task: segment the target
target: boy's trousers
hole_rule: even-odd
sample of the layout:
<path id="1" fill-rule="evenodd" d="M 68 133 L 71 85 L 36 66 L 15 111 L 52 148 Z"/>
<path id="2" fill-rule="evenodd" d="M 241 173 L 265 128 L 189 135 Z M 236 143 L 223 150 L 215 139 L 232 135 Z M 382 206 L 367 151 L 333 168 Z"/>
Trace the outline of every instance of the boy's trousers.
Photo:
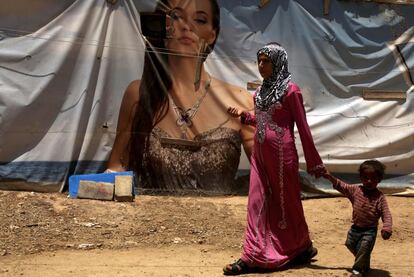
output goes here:
<path id="1" fill-rule="evenodd" d="M 353 253 L 355 257 L 355 261 L 352 269 L 361 272 L 367 272 L 370 268 L 370 263 L 371 253 L 374 247 L 376 239 L 377 233 L 377 227 L 359 227 L 355 225 L 352 225 L 348 233 L 346 242 L 345 244 L 349 250 Z"/>

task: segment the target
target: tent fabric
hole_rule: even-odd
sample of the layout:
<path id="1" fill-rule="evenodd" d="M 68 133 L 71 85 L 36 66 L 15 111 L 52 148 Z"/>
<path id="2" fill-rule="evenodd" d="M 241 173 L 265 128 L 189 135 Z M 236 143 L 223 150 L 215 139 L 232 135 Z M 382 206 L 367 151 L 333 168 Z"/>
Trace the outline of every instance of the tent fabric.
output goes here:
<path id="1" fill-rule="evenodd" d="M 414 16 L 414 6 L 345 1 L 331 1 L 329 15 L 323 16 L 323 1 L 289 0 L 271 1 L 263 8 L 258 8 L 258 1 L 249 0 L 236 2 L 221 0 L 220 4 L 221 22 L 220 36 L 213 52 L 206 61 L 208 72 L 215 77 L 244 88 L 247 83 L 260 79 L 256 63 L 256 51 L 267 42 L 277 41 L 287 49 L 293 79 L 302 89 L 308 119 L 316 145 L 324 162 L 330 170 L 349 180 L 355 181 L 358 164 L 367 159 L 380 159 L 387 167 L 387 178 L 381 185 L 392 192 L 409 194 L 414 184 L 414 82 Z M 13 5 L 8 2 L 0 2 L 0 187 L 25 189 L 62 191 L 70 174 L 92 173 L 104 170 L 115 136 L 118 113 L 123 93 L 129 82 L 141 77 L 144 54 L 144 41 L 140 31 L 139 12 L 154 10 L 155 0 L 120 0 L 113 4 L 103 0 L 27 1 L 19 0 Z M 303 172 L 302 181 L 309 188 L 309 194 L 331 194 L 332 190 L 326 181 L 313 179 Z M 366 100 L 362 96 L 365 89 L 403 92 L 405 99 Z M 250 166 L 244 156 L 239 167 L 240 172 L 246 172 Z M 297 139 L 301 168 L 305 168 L 300 142 Z"/>

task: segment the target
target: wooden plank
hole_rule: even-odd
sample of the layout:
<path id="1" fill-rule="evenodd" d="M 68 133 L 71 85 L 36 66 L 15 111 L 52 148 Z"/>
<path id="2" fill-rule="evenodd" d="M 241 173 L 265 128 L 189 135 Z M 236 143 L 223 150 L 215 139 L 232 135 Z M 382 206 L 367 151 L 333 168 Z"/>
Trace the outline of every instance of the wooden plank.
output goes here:
<path id="1" fill-rule="evenodd" d="M 379 90 L 366 90 L 364 89 L 362 94 L 363 98 L 367 100 L 374 99 L 394 100 L 397 100 L 406 99 L 406 92 L 404 91 L 399 91 Z"/>
<path id="2" fill-rule="evenodd" d="M 414 0 L 372 0 L 368 2 L 373 2 L 389 4 L 399 4 L 408 5 L 412 5 L 414 4 Z"/>
<path id="3" fill-rule="evenodd" d="M 330 6 L 330 2 L 332 1 L 328 0 L 324 0 L 324 9 L 323 13 L 324 15 L 328 15 L 329 14 Z"/>
<path id="4" fill-rule="evenodd" d="M 263 8 L 264 7 L 269 3 L 270 3 L 270 0 L 260 0 L 259 4 L 259 8 Z"/>
<path id="5" fill-rule="evenodd" d="M 374 2 L 380 4 L 395 4 L 410 5 L 414 5 L 414 0 L 362 0 L 362 2 Z M 361 0 L 348 0 L 346 1 L 355 2 L 361 2 Z"/>
<path id="6" fill-rule="evenodd" d="M 255 90 L 260 86 L 262 82 L 260 80 L 257 80 L 253 81 L 247 82 L 247 90 Z"/>

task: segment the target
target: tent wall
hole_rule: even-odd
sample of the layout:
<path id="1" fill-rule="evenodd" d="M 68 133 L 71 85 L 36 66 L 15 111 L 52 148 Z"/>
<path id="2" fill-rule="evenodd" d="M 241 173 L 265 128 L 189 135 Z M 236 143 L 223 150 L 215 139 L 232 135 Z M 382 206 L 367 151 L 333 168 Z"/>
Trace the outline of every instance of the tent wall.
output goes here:
<path id="1" fill-rule="evenodd" d="M 272 1 L 260 9 L 257 1 L 250 0 L 234 2 L 221 0 L 221 31 L 215 50 L 207 60 L 207 70 L 215 77 L 242 87 L 248 82 L 259 79 L 256 62 L 256 51 L 267 42 L 278 41 L 287 49 L 293 80 L 302 88 L 308 118 L 317 147 L 325 163 L 331 171 L 346 174 L 355 173 L 362 160 L 377 158 L 386 164 L 390 185 L 403 187 L 414 184 L 414 101 L 413 97 L 414 55 L 414 6 L 345 1 L 330 1 L 329 15 L 324 16 L 324 1 L 290 0 Z M 27 1 L 0 2 L 0 182 L 12 187 L 24 183 L 36 186 L 52 185 L 55 190 L 61 190 L 69 174 L 99 172 L 103 170 L 114 140 L 118 113 L 123 93 L 129 82 L 141 77 L 144 52 L 144 43 L 139 30 L 139 12 L 153 10 L 154 0 L 119 0 L 114 6 L 102 0 Z M 368 100 L 363 98 L 364 90 L 403 92 L 403 99 Z M 248 161 L 244 158 L 239 169 L 248 169 Z M 301 168 L 305 160 L 300 152 Z"/>

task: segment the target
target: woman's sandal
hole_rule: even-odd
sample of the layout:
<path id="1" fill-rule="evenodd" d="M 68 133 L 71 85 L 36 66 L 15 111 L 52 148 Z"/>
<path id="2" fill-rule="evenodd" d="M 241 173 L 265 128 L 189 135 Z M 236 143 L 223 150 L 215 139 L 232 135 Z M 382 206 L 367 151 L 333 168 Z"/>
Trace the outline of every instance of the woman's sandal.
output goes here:
<path id="1" fill-rule="evenodd" d="M 225 275 L 238 275 L 250 273 L 252 272 L 252 268 L 249 267 L 245 262 L 240 259 L 235 262 L 231 264 L 226 265 L 223 269 L 224 276 Z"/>
<path id="2" fill-rule="evenodd" d="M 289 263 L 292 265 L 302 265 L 311 263 L 313 257 L 314 258 L 318 253 L 318 252 L 317 248 L 316 248 L 311 245 L 310 247 L 306 249 L 306 250 L 296 257 Z"/>
<path id="3" fill-rule="evenodd" d="M 305 258 L 306 261 L 310 263 L 314 257 L 318 254 L 318 252 L 317 248 L 316 248 L 311 245 L 306 251 L 304 254 Z"/>

